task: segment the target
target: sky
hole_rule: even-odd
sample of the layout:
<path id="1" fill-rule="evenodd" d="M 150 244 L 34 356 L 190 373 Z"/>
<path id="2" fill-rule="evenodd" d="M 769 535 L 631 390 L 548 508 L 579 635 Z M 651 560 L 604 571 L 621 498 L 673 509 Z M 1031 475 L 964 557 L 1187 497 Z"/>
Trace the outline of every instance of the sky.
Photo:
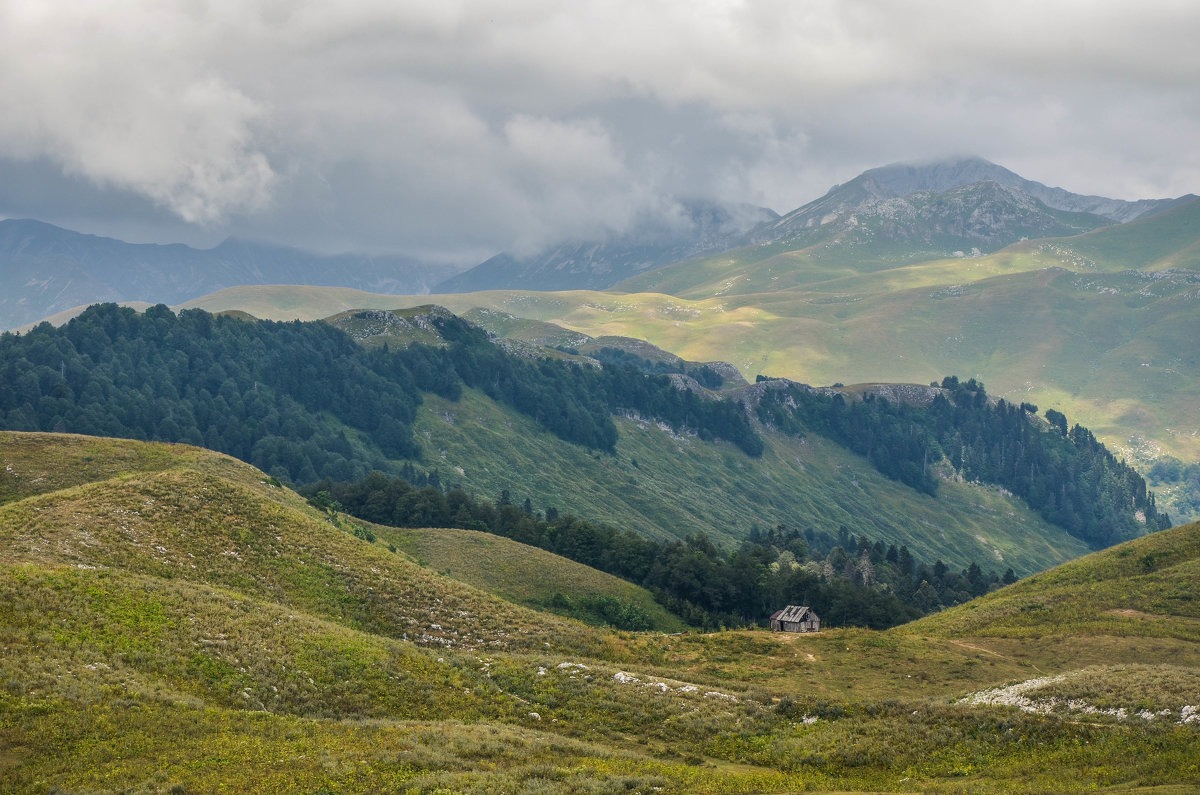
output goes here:
<path id="1" fill-rule="evenodd" d="M 749 0 L 505 0 L 497 2 L 446 0 L 230 0 L 0 0 L 0 217 L 27 217 L 136 242 L 182 242 L 208 247 L 231 235 L 322 251 L 388 252 L 472 264 L 500 251 L 530 253 L 559 241 L 618 233 L 645 216 L 672 213 L 678 196 L 748 203 L 788 212 L 869 168 L 895 162 L 978 154 L 1037 181 L 1083 193 L 1130 199 L 1200 193 L 1200 7 L 1194 0 L 972 0 Z"/>

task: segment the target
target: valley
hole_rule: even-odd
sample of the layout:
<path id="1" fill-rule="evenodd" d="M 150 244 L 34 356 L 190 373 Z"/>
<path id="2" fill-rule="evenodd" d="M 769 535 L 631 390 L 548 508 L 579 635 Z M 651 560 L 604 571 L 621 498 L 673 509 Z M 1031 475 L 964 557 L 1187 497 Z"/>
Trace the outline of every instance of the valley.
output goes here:
<path id="1" fill-rule="evenodd" d="M 0 339 L 0 791 L 362 791 L 515 793 L 887 791 L 1193 791 L 1200 783 L 1200 522 L 1200 360 L 1200 198 L 1122 201 L 1052 189 L 977 158 L 875 168 L 784 215 L 751 206 L 680 200 L 674 223 L 642 219 L 623 235 L 571 240 L 532 254 L 499 254 L 469 270 L 405 258 L 312 255 L 232 240 L 212 250 L 125 244 L 30 222 L 0 221 L 0 256 L 12 283 L 0 305 L 9 325 L 56 313 Z M 820 633 L 768 632 L 771 612 L 803 603 L 822 615 Z M 125 303 L 67 307 L 84 295 Z"/>
<path id="2" fill-rule="evenodd" d="M 3 479 L 0 692 L 0 781 L 6 789 L 308 789 L 502 792 L 891 790 L 948 792 L 1120 788 L 1183 791 L 1197 782 L 1195 672 L 1200 663 L 1194 593 L 1200 525 L 1180 527 L 1105 550 L 921 621 L 883 632 L 833 627 L 811 636 L 749 631 L 673 635 L 613 632 L 531 611 L 488 594 L 487 573 L 515 554 L 469 557 L 477 586 L 449 578 L 386 545 L 403 534 L 377 526 L 375 543 L 357 538 L 247 464 L 195 448 L 76 436 L 0 434 Z M 1030 702 L 1007 707 L 991 692 L 1020 682 Z"/>

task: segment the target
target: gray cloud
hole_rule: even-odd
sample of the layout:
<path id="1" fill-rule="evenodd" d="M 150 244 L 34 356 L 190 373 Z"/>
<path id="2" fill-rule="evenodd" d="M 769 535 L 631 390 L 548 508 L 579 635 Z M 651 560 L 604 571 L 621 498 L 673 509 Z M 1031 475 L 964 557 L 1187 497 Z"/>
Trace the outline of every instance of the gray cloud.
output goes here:
<path id="1" fill-rule="evenodd" d="M 1200 7 L 1188 2 L 883 2 L 844 0 L 728 2 L 409 2 L 350 0 L 340 3 L 255 0 L 166 4 L 147 0 L 112 0 L 79 5 L 0 0 L 0 177 L 0 213 L 33 215 L 97 232 L 141 230 L 145 239 L 211 238 L 230 233 L 325 249 L 373 249 L 472 258 L 502 249 L 529 250 L 559 239 L 622 229 L 672 195 L 705 196 L 791 209 L 862 170 L 896 160 L 975 152 L 1048 184 L 1124 198 L 1168 196 L 1200 190 L 1200 49 Z"/>

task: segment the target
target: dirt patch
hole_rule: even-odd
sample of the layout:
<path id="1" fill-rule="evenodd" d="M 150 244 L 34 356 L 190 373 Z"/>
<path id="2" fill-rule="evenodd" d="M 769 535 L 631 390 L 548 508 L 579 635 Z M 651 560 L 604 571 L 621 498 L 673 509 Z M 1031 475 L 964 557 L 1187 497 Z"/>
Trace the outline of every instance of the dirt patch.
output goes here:
<path id="1" fill-rule="evenodd" d="M 1135 618 L 1143 620 L 1147 620 L 1165 618 L 1165 616 L 1161 616 L 1132 609 L 1112 609 L 1105 612 L 1114 615 L 1118 615 L 1124 617 Z"/>
<path id="2" fill-rule="evenodd" d="M 1013 658 L 987 648 L 962 641 L 953 639 L 949 642 L 960 647 L 995 656 L 1010 662 L 1029 665 L 1034 670 L 1044 674 L 1037 666 L 1031 663 L 1019 661 Z"/>

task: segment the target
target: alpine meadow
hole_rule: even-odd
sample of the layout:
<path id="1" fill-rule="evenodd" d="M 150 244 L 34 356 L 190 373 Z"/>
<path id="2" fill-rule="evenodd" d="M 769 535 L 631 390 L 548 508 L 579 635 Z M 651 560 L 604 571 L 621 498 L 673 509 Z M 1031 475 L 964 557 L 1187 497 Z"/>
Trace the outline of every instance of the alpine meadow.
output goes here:
<path id="1" fill-rule="evenodd" d="M 1200 782 L 1200 379 L 1200 197 L 1125 201 L 1052 189 L 978 157 L 874 168 L 785 215 L 738 201 L 681 200 L 667 219 L 632 221 L 625 232 L 518 248 L 457 268 L 418 257 L 319 254 L 231 240 L 213 249 L 125 243 L 36 222 L 1 220 L 0 375 L 0 790 L 7 792 L 289 792 L 651 793 L 1196 791 Z"/>

